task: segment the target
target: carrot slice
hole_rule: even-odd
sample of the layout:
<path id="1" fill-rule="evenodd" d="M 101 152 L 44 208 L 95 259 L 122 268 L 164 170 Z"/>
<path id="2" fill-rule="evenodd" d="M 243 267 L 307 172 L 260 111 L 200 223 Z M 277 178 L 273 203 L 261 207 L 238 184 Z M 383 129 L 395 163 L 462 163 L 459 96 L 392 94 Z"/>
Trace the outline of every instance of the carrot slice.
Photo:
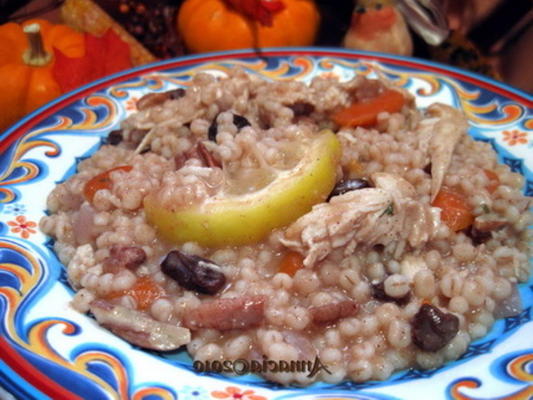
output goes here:
<path id="1" fill-rule="evenodd" d="M 483 170 L 486 176 L 489 180 L 489 182 L 486 187 L 488 192 L 492 194 L 499 186 L 500 185 L 500 181 L 498 176 L 494 171 L 486 169 Z"/>
<path id="2" fill-rule="evenodd" d="M 131 295 L 137 302 L 137 309 L 142 310 L 147 310 L 152 304 L 156 300 L 163 296 L 164 292 L 162 288 L 157 284 L 149 277 L 140 277 L 136 282 L 133 287 L 128 290 L 127 294 Z"/>
<path id="3" fill-rule="evenodd" d="M 435 207 L 441 208 L 441 220 L 452 230 L 456 232 L 472 225 L 474 218 L 472 210 L 465 197 L 461 194 L 448 188 L 442 188 L 435 198 L 432 204 Z"/>
<path id="4" fill-rule="evenodd" d="M 406 102 L 405 97 L 398 91 L 390 89 L 386 89 L 380 94 L 374 98 L 364 101 L 354 103 L 347 107 L 337 112 L 332 116 L 332 120 L 339 125 L 352 127 L 361 126 L 370 126 L 376 124 L 378 114 L 385 111 L 391 113 L 399 112 Z"/>
<path id="5" fill-rule="evenodd" d="M 300 269 L 304 267 L 303 262 L 303 256 L 299 253 L 292 251 L 288 251 L 283 257 L 280 263 L 278 272 L 285 273 L 293 277 L 295 273 Z"/>
<path id="6" fill-rule="evenodd" d="M 93 198 L 95 194 L 98 190 L 107 189 L 111 189 L 112 183 L 110 176 L 111 173 L 118 170 L 129 172 L 133 167 L 128 165 L 126 166 L 122 166 L 116 167 L 97 175 L 89 180 L 84 187 L 84 196 L 88 201 L 92 202 Z"/>
<path id="7" fill-rule="evenodd" d="M 131 288 L 126 290 L 114 291 L 105 296 L 108 299 L 112 299 L 126 295 L 131 296 L 136 301 L 138 310 L 145 311 L 151 306 L 153 302 L 165 294 L 164 289 L 147 276 L 138 278 Z"/>

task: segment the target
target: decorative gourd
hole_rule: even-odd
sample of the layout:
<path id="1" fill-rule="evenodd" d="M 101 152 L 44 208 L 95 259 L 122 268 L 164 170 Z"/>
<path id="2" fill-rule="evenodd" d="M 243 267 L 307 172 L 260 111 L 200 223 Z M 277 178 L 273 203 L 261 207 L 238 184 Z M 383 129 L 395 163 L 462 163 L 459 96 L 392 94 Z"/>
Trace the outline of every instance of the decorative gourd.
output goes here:
<path id="1" fill-rule="evenodd" d="M 177 28 L 190 52 L 204 52 L 256 47 L 293 46 L 307 46 L 313 43 L 319 26 L 320 14 L 313 0 L 186 0 L 180 8 L 177 18 Z"/>
<path id="2" fill-rule="evenodd" d="M 81 57 L 84 53 L 84 39 L 83 35 L 64 25 L 56 25 L 44 20 L 29 20 L 20 25 L 15 23 L 8 23 L 0 26 L 0 80 L 2 88 L 0 92 L 0 132 L 23 116 L 60 95 L 61 89 L 53 77 L 52 72 L 52 67 L 54 63 L 53 48 L 56 48 L 69 57 Z"/>

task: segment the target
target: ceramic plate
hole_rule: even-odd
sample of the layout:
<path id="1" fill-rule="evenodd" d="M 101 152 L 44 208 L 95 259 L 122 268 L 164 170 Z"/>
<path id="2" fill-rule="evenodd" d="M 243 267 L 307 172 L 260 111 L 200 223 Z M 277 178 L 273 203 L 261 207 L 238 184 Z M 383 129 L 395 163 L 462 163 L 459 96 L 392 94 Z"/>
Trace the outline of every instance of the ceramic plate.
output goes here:
<path id="1" fill-rule="evenodd" d="M 533 280 L 519 286 L 524 308 L 520 315 L 497 322 L 487 336 L 472 343 L 459 360 L 434 370 L 407 370 L 398 372 L 385 382 L 317 384 L 307 388 L 281 387 L 250 374 L 233 378 L 215 374 L 205 375 L 195 373 L 186 351 L 164 355 L 135 348 L 95 324 L 94 320 L 71 309 L 68 303 L 73 294 L 66 281 L 64 268 L 53 253 L 50 239 L 38 230 L 37 223 L 45 213 L 46 197 L 56 183 L 63 181 L 75 172 L 77 162 L 95 151 L 109 131 L 116 129 L 124 118 L 135 110 L 136 100 L 148 91 L 162 91 L 179 86 L 186 87 L 192 75 L 202 71 L 223 75 L 231 66 L 239 66 L 251 73 L 273 80 L 295 79 L 308 82 L 315 76 L 337 76 L 344 81 L 357 74 L 374 78 L 386 77 L 415 94 L 419 108 L 438 101 L 463 109 L 470 122 L 470 134 L 477 139 L 491 143 L 499 155 L 499 160 L 526 177 L 525 194 L 533 195 L 533 118 L 531 97 L 514 89 L 466 72 L 419 60 L 365 53 L 316 49 L 286 49 L 266 51 L 259 57 L 251 51 L 221 53 L 171 60 L 134 69 L 100 80 L 64 96 L 27 117 L 0 136 L 0 384 L 17 398 L 78 399 L 226 399 L 258 400 L 275 399 L 416 399 L 447 399 L 530 398 L 533 394 L 533 323 L 531 319 L 533 299 Z"/>

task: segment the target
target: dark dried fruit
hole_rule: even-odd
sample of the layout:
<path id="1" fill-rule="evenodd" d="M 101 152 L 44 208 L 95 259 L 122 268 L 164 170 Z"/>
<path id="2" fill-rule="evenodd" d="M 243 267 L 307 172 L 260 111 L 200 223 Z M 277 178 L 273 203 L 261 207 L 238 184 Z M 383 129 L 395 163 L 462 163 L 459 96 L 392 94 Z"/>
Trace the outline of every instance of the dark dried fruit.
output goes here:
<path id="1" fill-rule="evenodd" d="M 223 288 L 226 282 L 225 276 L 222 272 L 220 267 L 211 261 L 201 257 L 193 255 L 187 255 L 177 250 L 175 250 L 168 253 L 168 254 L 161 264 L 161 268 L 162 272 L 174 280 L 185 289 L 197 291 L 206 294 L 215 294 Z"/>
<path id="2" fill-rule="evenodd" d="M 251 126 L 251 123 L 246 118 L 242 116 L 237 114 L 233 114 L 233 124 L 237 127 L 238 131 L 247 126 Z M 218 128 L 217 117 L 215 117 L 208 129 L 208 139 L 211 141 L 216 142 L 216 138 L 218 133 Z"/>
<path id="3" fill-rule="evenodd" d="M 106 143 L 110 145 L 118 145 L 123 140 L 122 131 L 123 130 L 114 130 L 109 133 L 106 140 Z"/>
<path id="4" fill-rule="evenodd" d="M 463 231 L 467 236 L 471 238 L 473 245 L 479 245 L 488 241 L 492 238 L 492 232 L 500 230 L 510 223 L 506 220 L 487 218 L 487 216 L 480 216 L 475 219 L 474 223 Z"/>
<path id="5" fill-rule="evenodd" d="M 218 124 L 215 116 L 215 118 L 211 124 L 208 129 L 208 139 L 211 141 L 216 142 L 216 137 L 218 133 Z"/>
<path id="6" fill-rule="evenodd" d="M 175 100 L 176 99 L 178 99 L 184 97 L 186 93 L 185 89 L 181 88 L 179 88 L 177 89 L 171 90 L 165 93 L 167 93 L 169 97 L 169 99 Z"/>
<path id="7" fill-rule="evenodd" d="M 306 116 L 308 116 L 315 111 L 315 107 L 313 104 L 303 101 L 298 101 L 288 106 L 293 112 L 295 117 Z"/>
<path id="8" fill-rule="evenodd" d="M 341 195 L 350 191 L 366 188 L 372 187 L 369 182 L 363 179 L 348 179 L 350 180 L 342 181 L 338 182 L 329 196 L 328 200 L 334 196 Z"/>
<path id="9" fill-rule="evenodd" d="M 489 231 L 483 231 L 479 230 L 473 225 L 469 226 L 471 227 L 466 228 L 464 232 L 467 236 L 471 238 L 473 244 L 477 246 L 488 241 L 492 238 L 492 233 Z"/>
<path id="10" fill-rule="evenodd" d="M 459 319 L 454 315 L 450 313 L 444 313 L 437 308 L 429 304 L 423 304 L 411 322 L 412 328 L 412 338 L 415 345 L 422 350 L 430 352 L 435 352 L 446 346 L 457 334 L 459 327 Z"/>
<path id="11" fill-rule="evenodd" d="M 392 297 L 386 294 L 384 287 L 384 281 L 372 285 L 373 297 L 378 300 L 385 302 L 393 302 L 399 305 L 399 306 L 403 306 L 409 303 L 411 295 L 410 292 L 403 296 L 399 298 Z"/>
<path id="12" fill-rule="evenodd" d="M 237 127 L 238 131 L 247 126 L 251 126 L 250 122 L 244 117 L 237 114 L 234 114 L 233 117 L 233 124 Z"/>

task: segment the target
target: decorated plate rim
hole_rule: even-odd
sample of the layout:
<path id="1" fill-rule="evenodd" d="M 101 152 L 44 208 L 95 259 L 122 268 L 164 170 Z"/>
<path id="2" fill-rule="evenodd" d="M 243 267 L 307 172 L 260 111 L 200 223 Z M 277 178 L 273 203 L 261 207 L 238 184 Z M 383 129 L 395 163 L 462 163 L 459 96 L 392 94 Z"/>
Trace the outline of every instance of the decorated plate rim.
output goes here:
<path id="1" fill-rule="evenodd" d="M 70 102 L 77 100 L 92 92 L 103 88 L 113 83 L 135 77 L 142 73 L 154 72 L 169 67 L 180 67 L 200 62 L 239 58 L 253 58 L 304 55 L 320 57 L 321 56 L 336 56 L 374 60 L 380 62 L 391 62 L 403 66 L 427 69 L 423 67 L 430 67 L 429 72 L 436 73 L 443 73 L 455 79 L 459 78 L 488 90 L 493 90 L 514 100 L 521 102 L 528 108 L 533 107 L 533 97 L 524 91 L 507 84 L 477 73 L 440 63 L 419 58 L 394 55 L 376 52 L 351 50 L 328 47 L 273 47 L 263 49 L 259 52 L 253 49 L 214 52 L 190 55 L 155 62 L 139 66 L 107 76 L 84 85 L 57 98 L 45 105 L 37 109 L 6 129 L 0 136 L 0 154 L 10 145 L 11 141 L 38 122 Z"/>
<path id="2" fill-rule="evenodd" d="M 486 91 L 493 92 L 517 102 L 528 108 L 532 108 L 532 96 L 520 90 L 506 84 L 491 79 L 478 74 L 434 62 L 416 58 L 388 55 L 380 53 L 366 52 L 321 47 L 311 48 L 270 48 L 262 50 L 259 58 L 257 52 L 249 49 L 192 55 L 148 64 L 114 74 L 90 83 L 60 97 L 30 114 L 0 134 L 0 157 L 18 139 L 40 122 L 53 115 L 64 107 L 72 106 L 75 101 L 82 99 L 99 90 L 108 88 L 116 83 L 139 77 L 143 74 L 176 68 L 182 68 L 208 62 L 221 62 L 242 59 L 252 59 L 306 56 L 318 58 L 329 57 L 343 59 L 371 61 L 390 64 L 399 67 L 404 67 L 432 74 L 442 74 L 453 80 L 464 81 Z M 253 385 L 249 381 L 242 384 Z M 317 388 L 319 394 L 321 388 Z"/>

